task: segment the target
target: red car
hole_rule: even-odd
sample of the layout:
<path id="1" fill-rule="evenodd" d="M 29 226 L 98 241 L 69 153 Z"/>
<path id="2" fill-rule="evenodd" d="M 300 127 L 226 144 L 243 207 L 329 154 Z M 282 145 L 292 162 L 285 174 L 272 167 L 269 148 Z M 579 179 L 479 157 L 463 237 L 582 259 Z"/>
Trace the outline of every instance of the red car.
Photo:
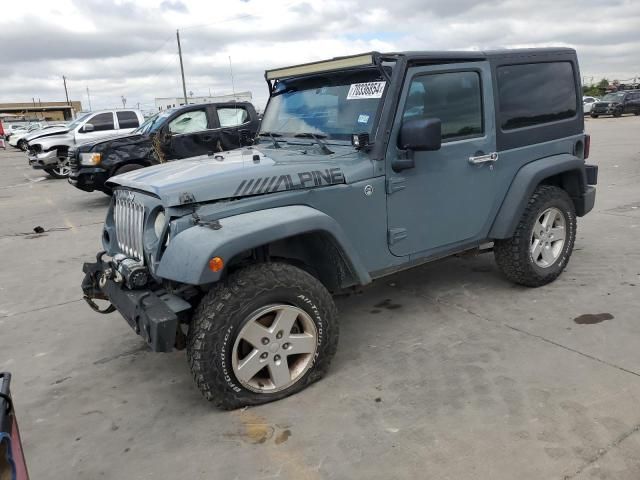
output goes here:
<path id="1" fill-rule="evenodd" d="M 29 478 L 21 442 L 17 421 L 14 410 L 10 390 L 10 385 L 11 375 L 8 373 L 0 373 L 0 479 L 21 480 L 28 480 Z"/>

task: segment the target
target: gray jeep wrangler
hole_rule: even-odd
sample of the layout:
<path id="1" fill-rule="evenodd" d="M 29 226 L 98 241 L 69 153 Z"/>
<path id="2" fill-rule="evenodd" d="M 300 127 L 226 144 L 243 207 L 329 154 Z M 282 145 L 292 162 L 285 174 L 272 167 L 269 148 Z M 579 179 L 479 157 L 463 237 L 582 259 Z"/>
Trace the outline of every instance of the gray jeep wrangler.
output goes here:
<path id="1" fill-rule="evenodd" d="M 84 264 L 83 294 L 91 307 L 102 312 L 118 311 L 155 352 L 185 347 L 195 382 L 203 395 L 225 409 L 260 404 L 296 393 L 325 374 L 338 344 L 338 321 L 332 293 L 368 284 L 375 279 L 445 256 L 490 245 L 500 268 L 511 281 L 534 288 L 552 282 L 567 265 L 576 239 L 576 220 L 594 208 L 597 167 L 584 164 L 589 152 L 589 138 L 584 132 L 579 70 L 574 49 L 530 49 L 483 52 L 413 52 L 382 54 L 376 52 L 266 71 L 270 97 L 258 136 L 251 147 L 146 168 L 111 178 L 114 197 L 107 215 L 97 262 Z M 107 300 L 111 304 L 101 311 L 95 299 Z"/>

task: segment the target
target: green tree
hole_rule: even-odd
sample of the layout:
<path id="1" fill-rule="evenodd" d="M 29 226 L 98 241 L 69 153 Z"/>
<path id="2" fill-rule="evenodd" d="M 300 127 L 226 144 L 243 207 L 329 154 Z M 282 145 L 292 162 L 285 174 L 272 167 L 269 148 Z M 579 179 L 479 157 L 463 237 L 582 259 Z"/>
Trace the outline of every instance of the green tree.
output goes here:
<path id="1" fill-rule="evenodd" d="M 606 90 L 609 86 L 609 82 L 606 78 L 602 78 L 597 84 L 589 86 L 583 86 L 583 96 L 593 96 L 597 97 L 601 96 L 605 94 Z"/>

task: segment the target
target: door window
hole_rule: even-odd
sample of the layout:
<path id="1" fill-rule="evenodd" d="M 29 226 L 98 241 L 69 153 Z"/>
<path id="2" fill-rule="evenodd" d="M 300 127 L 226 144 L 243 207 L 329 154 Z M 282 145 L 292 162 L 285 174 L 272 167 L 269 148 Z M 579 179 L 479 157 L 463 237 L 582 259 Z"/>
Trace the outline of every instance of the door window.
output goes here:
<path id="1" fill-rule="evenodd" d="M 93 125 L 95 131 L 115 130 L 113 115 L 110 111 L 109 113 L 104 113 L 98 114 L 91 118 L 87 123 Z"/>
<path id="2" fill-rule="evenodd" d="M 455 72 L 436 74 L 429 74 L 415 77 L 411 83 L 403 116 L 403 120 L 414 118 L 439 118 L 442 126 L 442 141 L 450 141 L 483 135 L 482 104 L 480 78 L 477 72 L 467 72 Z"/>
<path id="3" fill-rule="evenodd" d="M 219 122 L 221 127 L 232 127 L 240 125 L 249 121 L 249 115 L 246 109 L 239 107 L 219 107 L 216 109 L 218 114 Z"/>
<path id="4" fill-rule="evenodd" d="M 138 117 L 135 112 L 129 111 L 117 111 L 116 114 L 118 119 L 119 127 L 120 129 L 136 128 L 139 126 L 139 122 Z"/>
<path id="5" fill-rule="evenodd" d="M 195 110 L 193 111 L 185 112 L 177 117 L 169 123 L 169 129 L 172 134 L 184 134 L 202 131 L 207 129 L 207 118 L 205 110 Z"/>

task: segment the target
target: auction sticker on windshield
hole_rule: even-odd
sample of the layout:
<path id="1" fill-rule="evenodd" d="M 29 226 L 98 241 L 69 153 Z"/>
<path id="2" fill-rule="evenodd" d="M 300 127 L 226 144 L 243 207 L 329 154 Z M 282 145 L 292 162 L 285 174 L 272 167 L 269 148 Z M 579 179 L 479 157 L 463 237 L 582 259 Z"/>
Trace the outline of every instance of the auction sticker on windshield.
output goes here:
<path id="1" fill-rule="evenodd" d="M 381 98 L 385 87 L 386 82 L 383 81 L 379 82 L 371 82 L 363 83 L 351 84 L 348 94 L 346 98 L 348 100 L 356 99 L 360 99 Z"/>

